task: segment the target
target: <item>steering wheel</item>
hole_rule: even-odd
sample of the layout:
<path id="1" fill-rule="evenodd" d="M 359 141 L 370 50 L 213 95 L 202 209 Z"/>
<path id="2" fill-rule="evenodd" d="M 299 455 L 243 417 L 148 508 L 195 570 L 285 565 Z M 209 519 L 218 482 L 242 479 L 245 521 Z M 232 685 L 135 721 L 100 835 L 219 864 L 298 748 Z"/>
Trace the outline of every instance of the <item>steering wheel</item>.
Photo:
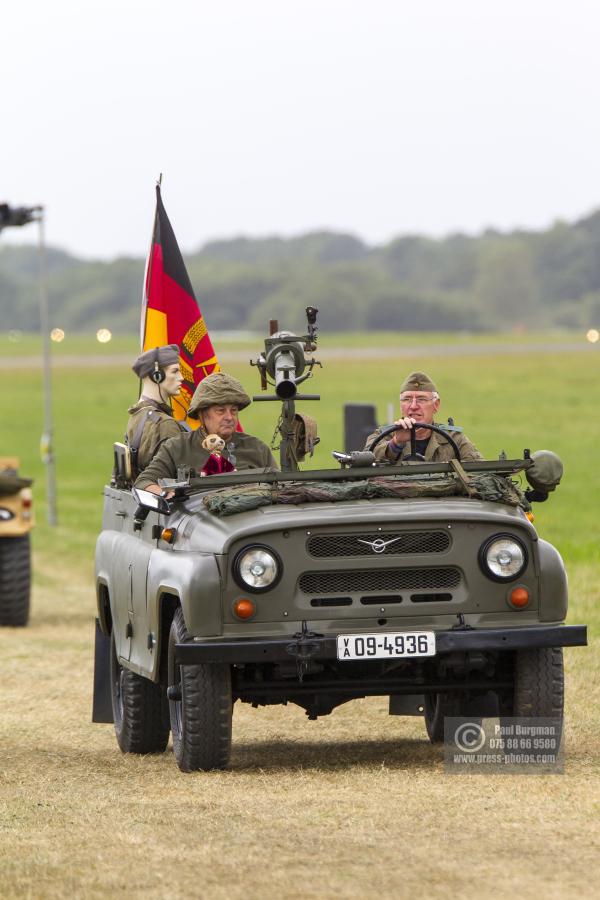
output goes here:
<path id="1" fill-rule="evenodd" d="M 416 430 L 424 428 L 441 435 L 449 442 L 453 450 L 456 459 L 460 460 L 460 452 L 456 443 L 447 431 L 436 425 L 418 422 L 410 431 L 410 442 L 411 452 L 405 461 L 424 461 L 424 456 L 416 452 Z M 398 430 L 396 424 L 382 429 L 381 433 L 375 438 L 367 449 L 371 451 L 386 437 Z"/>

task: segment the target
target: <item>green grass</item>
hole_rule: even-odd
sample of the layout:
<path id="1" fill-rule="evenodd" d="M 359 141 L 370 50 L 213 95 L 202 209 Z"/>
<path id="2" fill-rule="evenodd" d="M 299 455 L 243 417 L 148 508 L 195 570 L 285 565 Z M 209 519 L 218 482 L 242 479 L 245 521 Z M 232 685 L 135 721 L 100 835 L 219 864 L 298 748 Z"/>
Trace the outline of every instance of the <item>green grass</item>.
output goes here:
<path id="1" fill-rule="evenodd" d="M 385 331 L 373 333 L 323 333 L 319 339 L 323 348 L 341 347 L 358 348 L 368 346 L 397 347 L 447 346 L 458 345 L 481 346 L 484 350 L 488 345 L 509 344 L 544 344 L 577 343 L 586 344 L 585 331 L 581 330 L 555 330 L 546 332 L 512 331 L 475 334 L 464 332 L 403 332 Z M 75 354 L 91 354 L 99 357 L 125 353 L 134 357 L 138 351 L 140 338 L 136 335 L 115 335 L 109 343 L 103 345 L 97 341 L 94 334 L 67 333 L 63 341 L 51 344 L 52 354 L 58 359 Z M 42 351 L 40 335 L 22 334 L 17 343 L 10 339 L 9 334 L 0 332 L 0 358 L 40 355 Z M 213 334 L 213 340 L 218 352 L 223 353 L 230 349 L 247 350 L 255 356 L 262 345 L 263 335 L 240 332 L 233 334 Z"/>
<path id="2" fill-rule="evenodd" d="M 524 447 L 553 449 L 564 459 L 565 475 L 562 483 L 546 504 L 535 506 L 536 524 L 542 536 L 554 543 L 568 562 L 600 561 L 600 530 L 597 506 L 597 448 L 600 442 L 600 355 L 587 353 L 542 353 L 517 355 L 487 354 L 464 358 L 427 355 L 417 363 L 435 378 L 442 394 L 442 417 L 453 416 L 484 454 L 493 458 L 503 449 L 510 457 L 522 455 Z M 57 366 L 53 375 L 53 405 L 58 494 L 59 528 L 51 531 L 45 524 L 45 470 L 38 453 L 43 417 L 41 370 L 6 370 L 0 409 L 2 436 L 0 454 L 21 456 L 21 473 L 34 476 L 38 519 L 35 541 L 38 548 L 66 552 L 81 561 L 92 559 L 94 539 L 101 521 L 102 489 L 111 471 L 113 442 L 122 438 L 127 420 L 127 408 L 137 397 L 137 383 L 130 371 L 113 366 L 73 369 Z M 322 396 L 321 402 L 306 402 L 302 407 L 318 419 L 321 442 L 314 457 L 315 468 L 332 467 L 331 449 L 343 449 L 342 406 L 349 402 L 377 402 L 379 421 L 386 422 L 388 404 L 396 403 L 399 384 L 409 368 L 416 366 L 417 362 L 370 359 L 353 364 L 351 358 L 329 362 L 308 385 Z M 256 403 L 242 415 L 244 428 L 270 443 L 278 411 L 277 404 Z M 227 349 L 221 348 L 222 363 L 254 393 L 259 391 L 257 372 L 246 364 L 227 364 Z"/>

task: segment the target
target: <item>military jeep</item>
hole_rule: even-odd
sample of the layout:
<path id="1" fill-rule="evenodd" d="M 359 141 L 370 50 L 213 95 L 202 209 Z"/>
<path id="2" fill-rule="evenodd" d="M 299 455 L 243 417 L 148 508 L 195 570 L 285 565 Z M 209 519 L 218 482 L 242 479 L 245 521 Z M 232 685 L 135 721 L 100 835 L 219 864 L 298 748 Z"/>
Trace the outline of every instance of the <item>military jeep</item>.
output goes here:
<path id="1" fill-rule="evenodd" d="M 172 731 L 174 755 L 182 771 L 222 768 L 228 765 L 232 736 L 232 709 L 236 700 L 254 705 L 296 703 L 314 720 L 356 697 L 388 696 L 390 714 L 422 716 L 431 742 L 442 741 L 445 716 L 544 716 L 563 720 L 563 646 L 586 644 L 586 626 L 565 624 L 568 580 L 558 551 L 538 535 L 530 519 L 530 503 L 513 478 L 535 465 L 528 451 L 522 458 L 443 463 L 424 462 L 416 454 L 404 465 L 376 464 L 372 450 L 334 454 L 339 468 L 300 471 L 291 464 L 293 407 L 303 365 L 294 343 L 310 347 L 311 331 L 305 341 L 283 332 L 275 335 L 258 361 L 264 383 L 270 375 L 284 408 L 280 429 L 285 445 L 281 472 L 237 472 L 165 482 L 165 497 L 129 486 L 125 448 L 116 448 L 114 481 L 105 488 L 103 527 L 96 551 L 97 610 L 94 721 L 113 721 L 120 750 L 137 753 L 164 752 Z"/>
<path id="2" fill-rule="evenodd" d="M 15 457 L 0 457 L 0 626 L 25 626 L 29 618 L 31 573 L 30 532 L 34 524 L 31 487 L 32 479 L 19 477 L 19 460 Z"/>

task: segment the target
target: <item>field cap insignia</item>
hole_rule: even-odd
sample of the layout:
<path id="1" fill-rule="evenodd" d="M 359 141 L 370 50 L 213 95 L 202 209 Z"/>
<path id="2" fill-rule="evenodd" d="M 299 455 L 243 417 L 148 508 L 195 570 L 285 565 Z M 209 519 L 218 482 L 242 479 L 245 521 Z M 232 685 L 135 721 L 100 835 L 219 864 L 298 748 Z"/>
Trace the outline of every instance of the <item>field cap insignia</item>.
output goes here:
<path id="1" fill-rule="evenodd" d="M 420 391 L 437 392 L 437 388 L 435 384 L 428 375 L 423 372 L 417 371 L 409 374 L 400 388 L 400 392 L 411 391 Z"/>

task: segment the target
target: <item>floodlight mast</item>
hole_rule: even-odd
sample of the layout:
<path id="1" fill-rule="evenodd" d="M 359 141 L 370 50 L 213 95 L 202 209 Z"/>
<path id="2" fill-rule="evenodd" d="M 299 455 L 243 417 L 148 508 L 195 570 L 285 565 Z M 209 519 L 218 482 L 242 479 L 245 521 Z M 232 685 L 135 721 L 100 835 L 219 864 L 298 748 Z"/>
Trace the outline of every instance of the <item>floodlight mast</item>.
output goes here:
<path id="1" fill-rule="evenodd" d="M 277 320 L 271 320 L 269 324 L 269 337 L 265 339 L 265 349 L 256 361 L 251 360 L 250 364 L 259 368 L 262 391 L 266 390 L 269 384 L 275 387 L 275 395 L 254 395 L 253 401 L 282 401 L 282 410 L 277 428 L 281 438 L 279 447 L 280 453 L 280 464 L 282 471 L 295 471 L 299 470 L 294 440 L 295 400 L 320 400 L 320 394 L 297 394 L 297 386 L 312 376 L 314 366 L 322 364 L 313 358 L 307 358 L 304 352 L 314 352 L 317 348 L 317 329 L 316 321 L 318 310 L 313 307 L 306 307 L 307 334 L 299 336 L 287 331 L 280 331 Z"/>
<path id="2" fill-rule="evenodd" d="M 55 464 L 53 446 L 51 360 L 48 307 L 47 278 L 44 220 L 44 207 L 40 205 L 29 207 L 12 207 L 3 202 L 0 206 L 0 232 L 6 227 L 21 227 L 33 222 L 38 222 L 39 307 L 43 354 L 44 430 L 41 440 L 41 452 L 42 460 L 46 466 L 47 478 L 47 516 L 48 524 L 54 527 L 57 523 Z"/>

